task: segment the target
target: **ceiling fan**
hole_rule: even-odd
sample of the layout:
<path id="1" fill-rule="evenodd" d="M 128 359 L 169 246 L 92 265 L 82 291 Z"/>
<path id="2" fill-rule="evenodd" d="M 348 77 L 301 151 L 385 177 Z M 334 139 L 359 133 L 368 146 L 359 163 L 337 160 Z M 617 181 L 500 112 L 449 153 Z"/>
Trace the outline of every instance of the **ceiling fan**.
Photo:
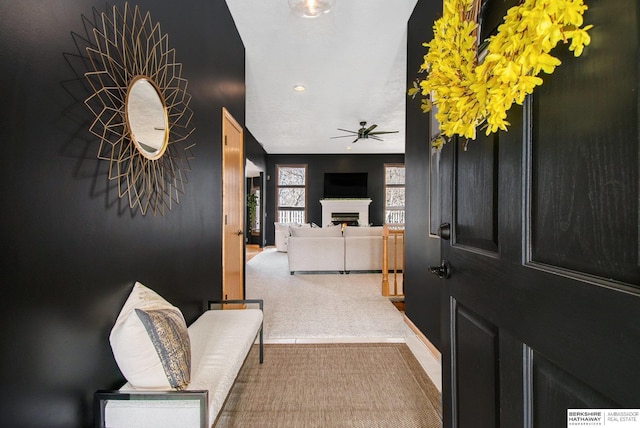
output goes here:
<path id="1" fill-rule="evenodd" d="M 372 131 L 378 126 L 375 124 L 373 124 L 367 128 L 365 127 L 367 122 L 362 120 L 360 123 L 361 128 L 357 131 L 353 131 L 339 128 L 337 129 L 340 131 L 351 133 L 347 135 L 331 137 L 329 138 L 341 138 L 357 136 L 352 143 L 356 143 L 360 139 L 366 139 L 371 138 L 380 141 L 384 140 L 378 136 L 382 134 L 398 133 L 398 131 Z"/>

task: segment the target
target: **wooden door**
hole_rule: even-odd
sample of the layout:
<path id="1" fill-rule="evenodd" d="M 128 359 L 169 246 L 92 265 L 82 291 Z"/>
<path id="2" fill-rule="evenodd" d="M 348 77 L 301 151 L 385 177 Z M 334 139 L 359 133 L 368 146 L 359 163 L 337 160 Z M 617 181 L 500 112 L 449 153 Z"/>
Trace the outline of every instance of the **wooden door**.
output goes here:
<path id="1" fill-rule="evenodd" d="M 222 181 L 223 211 L 223 262 L 222 266 L 223 276 L 222 290 L 224 299 L 244 299 L 243 269 L 244 265 L 244 169 L 243 129 L 227 110 L 223 108 L 222 128 L 223 136 L 223 177 Z"/>
<path id="2" fill-rule="evenodd" d="M 465 152 L 462 140 L 446 144 L 440 156 L 441 201 L 442 205 L 441 254 L 450 268 L 450 279 L 442 278 L 442 346 L 444 426 L 466 428 L 527 427 L 554 428 L 567 426 L 567 409 L 640 408 L 640 284 L 639 213 L 638 40 L 638 5 L 633 0 L 613 0 L 601 3 L 593 2 L 585 20 L 595 25 L 590 46 L 583 57 L 574 58 L 564 45 L 555 51 L 563 63 L 523 105 L 510 110 L 510 132 L 470 141 Z M 616 11 L 626 11 L 624 21 Z"/>

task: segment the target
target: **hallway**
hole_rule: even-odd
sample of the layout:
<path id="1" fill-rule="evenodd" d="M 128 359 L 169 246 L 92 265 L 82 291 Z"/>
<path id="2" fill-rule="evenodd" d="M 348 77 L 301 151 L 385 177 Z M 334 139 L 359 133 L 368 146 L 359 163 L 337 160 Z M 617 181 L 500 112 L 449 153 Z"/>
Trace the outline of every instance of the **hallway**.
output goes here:
<path id="1" fill-rule="evenodd" d="M 267 248 L 247 263 L 246 272 L 246 298 L 262 298 L 264 302 L 265 343 L 406 343 L 439 389 L 440 387 L 440 364 L 407 325 L 402 312 L 398 311 L 391 301 L 380 294 L 381 273 L 323 274 L 289 274 L 287 255 L 272 248 Z"/>

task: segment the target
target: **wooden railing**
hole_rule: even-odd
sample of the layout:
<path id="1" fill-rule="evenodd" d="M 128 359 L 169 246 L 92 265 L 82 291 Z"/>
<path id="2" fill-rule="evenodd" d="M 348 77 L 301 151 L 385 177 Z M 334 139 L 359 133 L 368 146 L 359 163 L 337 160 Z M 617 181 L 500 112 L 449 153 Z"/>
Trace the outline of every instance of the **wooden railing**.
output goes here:
<path id="1" fill-rule="evenodd" d="M 404 229 L 391 229 L 385 224 L 383 228 L 382 269 L 382 296 L 403 296 L 403 291 L 399 292 L 398 272 L 401 271 L 403 278 L 404 273 Z M 393 290 L 390 290 L 389 275 L 391 269 L 393 276 Z M 389 260 L 389 254 L 391 254 L 391 260 Z M 400 243 L 398 237 L 402 238 Z M 399 280 L 403 282 L 402 278 Z M 399 261 L 401 255 L 401 261 Z"/>

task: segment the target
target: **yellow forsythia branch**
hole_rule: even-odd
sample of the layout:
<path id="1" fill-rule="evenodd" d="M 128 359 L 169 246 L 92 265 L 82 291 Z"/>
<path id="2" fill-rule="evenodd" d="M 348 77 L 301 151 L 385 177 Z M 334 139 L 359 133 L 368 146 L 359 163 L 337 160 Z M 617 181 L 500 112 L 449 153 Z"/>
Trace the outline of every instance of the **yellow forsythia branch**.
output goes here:
<path id="1" fill-rule="evenodd" d="M 526 95 L 532 93 L 535 87 L 542 84 L 542 79 L 536 76 L 542 71 L 550 75 L 561 61 L 548 53 L 561 41 L 565 43 L 571 40 L 569 48 L 576 57 L 581 55 L 584 49 L 591 42 L 587 32 L 593 25 L 583 26 L 583 15 L 587 7 L 582 0 L 525 0 L 519 5 L 509 9 L 495 36 L 489 37 L 486 54 L 481 63 L 477 63 L 475 30 L 478 24 L 463 20 L 461 12 L 468 11 L 472 6 L 472 0 L 444 0 L 443 16 L 434 23 L 434 37 L 429 43 L 423 44 L 428 49 L 419 71 L 426 72 L 426 77 L 409 90 L 409 95 L 415 96 L 418 91 L 425 97 L 421 105 L 422 111 L 429 111 L 432 103 L 438 107 L 435 116 L 439 123 L 442 135 L 449 137 L 457 134 L 468 139 L 475 139 L 477 126 L 486 126 L 486 135 L 507 129 L 506 113 L 514 103 L 522 104 Z"/>

